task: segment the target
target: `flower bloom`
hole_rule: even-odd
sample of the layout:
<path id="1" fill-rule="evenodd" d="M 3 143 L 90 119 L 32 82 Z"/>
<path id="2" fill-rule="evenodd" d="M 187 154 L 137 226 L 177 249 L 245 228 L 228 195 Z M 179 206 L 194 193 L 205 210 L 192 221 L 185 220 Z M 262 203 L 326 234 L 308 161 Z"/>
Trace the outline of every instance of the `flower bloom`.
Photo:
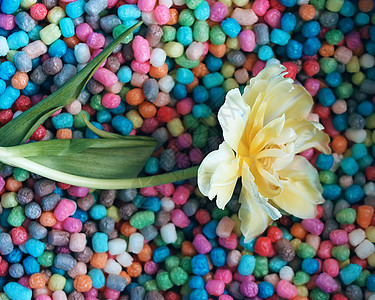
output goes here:
<path id="1" fill-rule="evenodd" d="M 198 170 L 198 185 L 202 193 L 212 199 L 216 198 L 216 203 L 219 208 L 223 209 L 230 200 L 239 177 L 242 179 L 242 188 L 239 199 L 240 204 L 239 217 L 241 221 L 241 229 L 246 241 L 262 233 L 272 221 L 282 217 L 279 209 L 302 219 L 312 218 L 316 217 L 316 205 L 325 202 L 321 195 L 322 190 L 316 169 L 303 157 L 296 154 L 313 147 L 324 153 L 330 153 L 329 142 L 329 136 L 322 132 L 323 126 L 319 123 L 307 119 L 313 104 L 313 100 L 309 93 L 301 86 L 294 84 L 292 79 L 284 77 L 286 69 L 280 65 L 273 65 L 265 69 L 252 79 L 242 95 L 238 89 L 233 89 L 227 93 L 225 102 L 218 112 L 218 119 L 223 130 L 224 142 L 220 145 L 218 150 L 212 152 L 205 157 Z"/>

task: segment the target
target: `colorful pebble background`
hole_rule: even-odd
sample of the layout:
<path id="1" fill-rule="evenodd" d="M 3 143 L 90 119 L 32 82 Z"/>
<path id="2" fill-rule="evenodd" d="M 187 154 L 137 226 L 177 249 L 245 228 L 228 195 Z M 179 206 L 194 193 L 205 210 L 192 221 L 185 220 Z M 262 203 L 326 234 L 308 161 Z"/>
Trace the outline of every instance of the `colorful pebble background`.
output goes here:
<path id="1" fill-rule="evenodd" d="M 227 91 L 238 86 L 242 91 L 249 78 L 256 75 L 267 65 L 280 62 L 287 68 L 290 77 L 302 84 L 315 99 L 314 118 L 318 116 L 332 139 L 332 156 L 308 150 L 302 154 L 318 168 L 326 202 L 319 207 L 316 219 L 302 220 L 285 215 L 258 238 L 246 243 L 240 233 L 237 212 L 240 204 L 235 196 L 223 211 L 201 196 L 193 180 L 138 190 L 94 191 L 44 179 L 21 169 L 6 167 L 0 174 L 0 300 L 76 300 L 115 299 L 126 300 L 287 299 L 344 300 L 375 299 L 375 169 L 374 165 L 375 119 L 375 23 L 374 0 L 322 0 L 158 0 L 2 0 L 0 18 L 0 125 L 3 125 L 63 85 L 120 33 L 142 19 L 145 24 L 134 34 L 126 38 L 96 73 L 78 99 L 47 120 L 31 137 L 32 141 L 52 139 L 97 138 L 86 126 L 78 114 L 82 111 L 96 127 L 125 135 L 134 134 L 154 136 L 160 144 L 144 168 L 144 173 L 151 175 L 199 164 L 205 154 L 217 148 L 220 138 L 216 115 Z"/>

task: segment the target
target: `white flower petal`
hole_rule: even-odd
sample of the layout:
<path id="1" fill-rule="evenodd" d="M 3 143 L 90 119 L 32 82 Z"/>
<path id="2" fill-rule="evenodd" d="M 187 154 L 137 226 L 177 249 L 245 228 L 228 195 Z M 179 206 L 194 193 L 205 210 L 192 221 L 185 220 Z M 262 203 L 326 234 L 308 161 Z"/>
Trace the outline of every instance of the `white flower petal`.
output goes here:
<path id="1" fill-rule="evenodd" d="M 218 119 L 222 128 L 223 132 L 224 139 L 229 145 L 233 150 L 237 151 L 240 140 L 245 129 L 246 124 L 250 111 L 250 107 L 244 102 L 239 90 L 240 89 L 232 89 L 227 93 L 226 97 L 225 102 L 218 112 Z"/>

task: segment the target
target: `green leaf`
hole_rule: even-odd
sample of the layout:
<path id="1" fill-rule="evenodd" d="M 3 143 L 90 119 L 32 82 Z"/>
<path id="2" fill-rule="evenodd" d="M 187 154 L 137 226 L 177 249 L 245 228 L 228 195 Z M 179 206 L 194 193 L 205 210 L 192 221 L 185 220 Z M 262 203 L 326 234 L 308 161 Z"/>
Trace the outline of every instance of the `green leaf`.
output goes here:
<path id="1" fill-rule="evenodd" d="M 143 23 L 139 22 L 124 32 L 109 45 L 97 56 L 89 63 L 75 76 L 68 82 L 55 92 L 50 95 L 2 127 L 0 129 L 0 146 L 13 146 L 21 144 L 30 131 L 33 126 L 37 128 L 40 124 L 44 122 L 43 116 L 57 108 L 62 106 L 63 107 L 76 100 L 87 83 L 91 78 L 99 67 L 112 52 L 123 40 L 127 36 Z"/>

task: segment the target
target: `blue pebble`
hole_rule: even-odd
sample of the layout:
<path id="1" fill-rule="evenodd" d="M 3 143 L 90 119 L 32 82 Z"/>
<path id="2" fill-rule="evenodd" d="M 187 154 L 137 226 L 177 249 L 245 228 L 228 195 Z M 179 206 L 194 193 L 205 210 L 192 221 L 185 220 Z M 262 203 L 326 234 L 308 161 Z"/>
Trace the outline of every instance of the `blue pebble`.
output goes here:
<path id="1" fill-rule="evenodd" d="M 8 45 L 10 50 L 16 50 L 20 48 L 25 47 L 29 42 L 29 38 L 28 34 L 24 31 L 20 30 L 22 31 L 15 32 L 8 36 L 7 41 Z"/>
<path id="2" fill-rule="evenodd" d="M 357 108 L 357 112 L 363 116 L 368 117 L 366 116 L 370 116 L 373 113 L 374 109 L 374 104 L 371 102 L 366 100 L 360 103 Z"/>
<path id="3" fill-rule="evenodd" d="M 220 74 L 222 73 L 215 72 L 214 73 L 210 73 L 204 76 L 203 79 L 203 85 L 208 89 L 212 89 L 212 88 L 221 86 L 224 81 L 224 77 Z"/>
<path id="4" fill-rule="evenodd" d="M 119 106 L 117 108 L 109 109 L 109 111 L 113 114 L 117 115 L 119 114 L 123 114 L 125 112 L 126 108 L 126 106 L 124 102 L 120 102 Z"/>
<path id="5" fill-rule="evenodd" d="M 141 16 L 141 12 L 135 4 L 125 4 L 127 5 L 122 5 L 118 8 L 117 13 L 118 17 L 122 20 L 124 21 L 127 20 L 131 20 L 139 18 Z"/>
<path id="6" fill-rule="evenodd" d="M 311 258 L 307 258 L 302 261 L 302 270 L 311 275 L 317 272 L 319 268 L 319 262 L 315 259 Z"/>
<path id="7" fill-rule="evenodd" d="M 354 27 L 354 23 L 352 19 L 350 18 L 342 18 L 338 23 L 338 29 L 342 31 L 345 34 L 349 33 Z"/>
<path id="8" fill-rule="evenodd" d="M 195 118 L 201 118 L 205 119 L 209 117 L 212 113 L 212 111 L 210 107 L 205 104 L 195 104 L 193 108 L 192 113 Z"/>
<path id="9" fill-rule="evenodd" d="M 339 273 L 340 278 L 341 280 L 344 285 L 348 285 L 352 283 L 360 276 L 362 269 L 362 268 L 360 265 L 356 264 L 349 264 L 349 265 L 342 269 Z"/>
<path id="10" fill-rule="evenodd" d="M 223 105 L 225 98 L 226 93 L 224 89 L 221 87 L 215 87 L 210 89 L 209 88 L 209 92 L 210 98 L 208 102 L 208 105 L 213 109 L 218 109 Z"/>
<path id="11" fill-rule="evenodd" d="M 22 94 L 27 96 L 31 96 L 38 93 L 40 87 L 41 86 L 37 85 L 30 80 L 29 81 L 24 89 L 21 90 Z"/>
<path id="12" fill-rule="evenodd" d="M 296 25 L 297 20 L 296 19 L 295 15 L 289 12 L 286 12 L 281 18 L 280 25 L 281 23 L 281 28 L 286 31 L 289 32 L 294 30 Z"/>
<path id="13" fill-rule="evenodd" d="M 153 175 L 157 173 L 159 169 L 159 162 L 158 158 L 152 157 L 150 157 L 147 161 L 144 167 L 144 170 L 146 174 Z"/>
<path id="14" fill-rule="evenodd" d="M 89 213 L 90 217 L 95 220 L 99 220 L 103 218 L 107 215 L 107 210 L 104 205 L 99 204 L 95 204 L 90 208 Z"/>
<path id="15" fill-rule="evenodd" d="M 187 93 L 186 86 L 180 83 L 176 83 L 172 91 L 172 92 L 174 96 L 177 100 L 181 100 L 185 98 L 187 95 Z"/>
<path id="16" fill-rule="evenodd" d="M 356 26 L 362 26 L 366 25 L 370 22 L 370 18 L 368 14 L 367 13 L 359 12 L 355 17 L 354 21 Z"/>
<path id="17" fill-rule="evenodd" d="M 317 54 L 321 46 L 321 44 L 320 40 L 316 37 L 310 37 L 312 38 L 308 38 L 303 44 L 303 53 L 306 55 L 311 56 Z"/>
<path id="18" fill-rule="evenodd" d="M 225 265 L 226 261 L 226 254 L 223 248 L 219 247 L 218 247 L 211 249 L 210 256 L 211 260 L 214 266 L 219 267 L 221 267 Z"/>
<path id="19" fill-rule="evenodd" d="M 35 25 L 35 26 L 32 30 L 28 32 L 28 34 L 30 41 L 35 41 L 39 39 L 40 39 L 40 34 L 39 36 L 40 31 L 44 28 L 43 27 L 39 25 Z"/>
<path id="20" fill-rule="evenodd" d="M 345 197 L 347 201 L 351 204 L 354 204 L 359 202 L 364 197 L 364 193 L 362 187 L 356 184 L 354 184 L 350 186 L 345 190 Z"/>
<path id="21" fill-rule="evenodd" d="M 271 297 L 274 293 L 274 288 L 272 284 L 266 281 L 261 281 L 263 282 L 259 282 L 258 287 L 258 297 L 262 298 L 266 298 Z"/>
<path id="22" fill-rule="evenodd" d="M 292 39 L 288 41 L 286 48 L 286 52 L 287 56 L 291 59 L 298 59 L 302 57 L 303 45 L 297 41 Z M 284 48 L 283 46 L 282 48 Z"/>
<path id="23" fill-rule="evenodd" d="M 193 41 L 193 32 L 190 26 L 182 26 L 178 28 L 176 36 L 178 42 L 182 44 L 183 46 L 187 46 L 191 44 Z"/>
<path id="24" fill-rule="evenodd" d="M 375 274 L 371 275 L 370 275 L 367 280 L 366 285 L 366 287 L 370 290 L 368 291 L 375 292 Z"/>
<path id="25" fill-rule="evenodd" d="M 72 216 L 74 218 L 78 219 L 83 223 L 85 223 L 88 219 L 88 214 L 87 212 L 80 209 L 77 209 Z"/>
<path id="26" fill-rule="evenodd" d="M 340 164 L 341 168 L 346 175 L 352 176 L 359 171 L 359 167 L 357 163 L 354 158 L 350 157 L 347 157 L 343 159 Z"/>
<path id="27" fill-rule="evenodd" d="M 146 198 L 146 199 L 142 204 L 142 208 L 146 210 L 151 210 L 149 211 L 157 212 L 159 211 L 161 207 L 161 203 L 158 197 L 156 197 L 150 196 Z"/>
<path id="28" fill-rule="evenodd" d="M 326 184 L 328 185 L 323 185 L 323 197 L 328 200 L 335 200 L 340 196 L 341 192 L 341 187 L 335 184 Z"/>
<path id="29" fill-rule="evenodd" d="M 277 256 L 270 259 L 269 263 L 269 267 L 272 272 L 274 272 L 278 273 L 283 267 L 287 265 L 287 264 L 288 263 L 279 257 Z"/>
<path id="30" fill-rule="evenodd" d="M 254 252 L 254 248 L 256 240 L 255 238 L 248 240 L 250 241 L 245 242 L 245 237 L 243 236 L 241 236 L 240 240 L 240 244 L 245 250 L 249 251 Z"/>
<path id="31" fill-rule="evenodd" d="M 223 62 L 221 58 L 218 58 L 210 54 L 208 55 L 207 55 L 204 61 L 204 62 L 206 65 L 207 69 L 211 72 L 218 72 L 222 68 Z"/>
<path id="32" fill-rule="evenodd" d="M 330 88 L 323 88 L 319 90 L 318 95 L 318 99 L 321 104 L 326 107 L 328 107 L 332 105 L 336 100 L 336 98 L 333 92 Z"/>
<path id="33" fill-rule="evenodd" d="M 325 80 L 327 84 L 331 87 L 336 87 L 340 85 L 342 81 L 341 76 L 341 74 L 335 71 L 326 75 Z"/>
<path id="34" fill-rule="evenodd" d="M 105 277 L 102 270 L 101 269 L 97 269 L 93 268 L 95 269 L 91 269 L 88 273 L 92 281 L 92 284 L 94 288 L 99 289 L 105 286 Z"/>
<path id="35" fill-rule="evenodd" d="M 193 274 L 198 275 L 204 276 L 205 275 L 209 272 L 209 267 L 208 262 L 206 256 L 202 254 L 199 254 L 193 257 L 191 262 L 192 264 L 192 268 Z"/>
<path id="36" fill-rule="evenodd" d="M 322 170 L 329 170 L 333 166 L 334 160 L 333 156 L 328 154 L 324 154 L 322 153 L 317 156 L 316 163 L 317 167 Z"/>
<path id="37" fill-rule="evenodd" d="M 264 45 L 260 47 L 258 51 L 258 56 L 260 60 L 266 61 L 272 58 L 274 55 L 272 48 L 268 45 Z"/>
<path id="38" fill-rule="evenodd" d="M 127 118 L 123 116 L 117 115 L 112 119 L 112 123 L 111 121 L 113 127 L 122 134 L 126 136 L 129 135 L 133 128 L 133 123 Z"/>
<path id="39" fill-rule="evenodd" d="M 54 127 L 58 130 L 58 129 L 69 128 L 73 126 L 73 116 L 69 113 L 60 113 L 60 114 L 52 118 L 52 123 Z"/>
<path id="40" fill-rule="evenodd" d="M 221 22 L 221 25 L 222 29 L 226 35 L 227 35 L 231 38 L 233 38 L 237 37 L 241 30 L 241 27 L 235 19 L 231 18 L 227 18 Z"/>
<path id="41" fill-rule="evenodd" d="M 93 235 L 92 240 L 92 244 L 94 252 L 99 253 L 107 252 L 108 250 L 108 235 L 104 233 L 100 232 L 97 232 Z"/>
<path id="42" fill-rule="evenodd" d="M 5 90 L 0 96 L 0 109 L 7 109 L 11 108 L 14 103 L 20 95 L 20 91 L 16 89 L 11 86 L 8 86 Z"/>
<path id="43" fill-rule="evenodd" d="M 17 279 L 23 276 L 24 274 L 24 269 L 22 265 L 23 264 L 15 263 L 10 266 L 8 271 L 10 276 Z"/>
<path id="44" fill-rule="evenodd" d="M 11 79 L 12 77 L 16 72 L 17 71 L 15 66 L 12 62 L 8 61 L 4 61 L 0 66 L 0 79 L 4 80 L 6 81 Z"/>
<path id="45" fill-rule="evenodd" d="M 99 112 L 98 110 L 96 117 L 97 117 L 97 121 L 102 124 L 105 123 L 106 123 L 110 122 L 112 118 L 111 113 L 107 110 L 100 110 Z"/>
<path id="46" fill-rule="evenodd" d="M 85 9 L 86 1 L 82 0 L 78 0 L 74 2 L 71 2 L 66 6 L 65 11 L 68 17 L 75 19 L 83 15 L 85 11 Z"/>
<path id="47" fill-rule="evenodd" d="M 176 73 L 176 78 L 177 82 L 178 82 L 182 84 L 187 85 L 193 82 L 194 78 L 194 75 L 192 71 L 188 69 L 184 68 L 179 68 Z"/>
<path id="48" fill-rule="evenodd" d="M 351 17 L 355 14 L 357 10 L 355 5 L 354 4 L 354 3 L 349 0 L 345 0 L 344 3 L 339 12 L 342 15 L 346 17 Z"/>
<path id="49" fill-rule="evenodd" d="M 6 84 L 4 80 L 0 79 L 0 94 L 3 94 L 6 88 Z"/>
<path id="50" fill-rule="evenodd" d="M 18 51 L 14 56 L 14 64 L 17 69 L 22 72 L 26 72 L 26 73 L 31 71 L 33 67 L 32 62 L 32 61 L 29 57 L 26 52 L 22 51 Z"/>
<path id="51" fill-rule="evenodd" d="M 321 28 L 319 22 L 317 21 L 308 21 L 302 25 L 301 32 L 304 37 L 308 38 L 312 37 L 316 37 L 320 32 Z"/>
<path id="52" fill-rule="evenodd" d="M 352 146 L 352 156 L 355 160 L 359 160 L 365 157 L 368 153 L 367 149 L 365 144 L 361 143 L 357 143 Z"/>
<path id="53" fill-rule="evenodd" d="M 193 90 L 192 95 L 194 102 L 198 103 L 202 103 L 206 102 L 209 98 L 209 93 L 207 89 L 203 86 L 201 85 L 197 85 Z"/>
<path id="54" fill-rule="evenodd" d="M 166 246 L 163 246 L 156 248 L 153 253 L 153 259 L 155 263 L 160 263 L 164 262 L 166 258 L 170 256 L 170 251 L 168 247 Z"/>
<path id="55" fill-rule="evenodd" d="M 292 6 L 296 5 L 297 1 L 295 0 L 280 0 L 280 3 L 285 6 L 288 7 L 294 7 Z"/>
<path id="56" fill-rule="evenodd" d="M 194 14 L 196 19 L 199 20 L 205 20 L 209 18 L 210 14 L 210 7 L 207 1 L 203 1 L 199 6 L 194 9 Z"/>
<path id="57" fill-rule="evenodd" d="M 64 56 L 67 50 L 68 49 L 66 44 L 63 40 L 59 39 L 58 39 L 49 46 L 48 53 L 51 57 L 58 57 L 60 58 Z"/>
<path id="58" fill-rule="evenodd" d="M 212 220 L 209 222 L 204 226 L 202 231 L 205 236 L 209 239 L 213 239 L 216 238 L 217 234 L 216 233 L 216 229 L 218 225 L 218 221 L 214 220 Z"/>
<path id="59" fill-rule="evenodd" d="M 205 285 L 205 281 L 204 280 L 201 276 L 193 276 L 189 281 L 189 287 L 192 289 L 204 289 Z"/>
<path id="60" fill-rule="evenodd" d="M 3 0 L 1 4 L 1 11 L 6 14 L 12 14 L 15 12 L 16 12 L 20 5 L 21 1 L 22 0 Z"/>
<path id="61" fill-rule="evenodd" d="M 64 18 L 59 21 L 59 25 L 62 35 L 64 38 L 68 38 L 74 36 L 75 32 L 75 27 L 73 22 L 71 18 L 67 17 Z"/>
<path id="62" fill-rule="evenodd" d="M 373 41 L 375 41 L 375 26 L 371 26 L 369 30 L 370 39 Z"/>
<path id="63" fill-rule="evenodd" d="M 62 58 L 63 62 L 66 64 L 76 64 L 77 62 L 74 54 L 74 50 L 72 49 L 67 49 L 66 53 L 65 54 Z"/>
<path id="64" fill-rule="evenodd" d="M 45 247 L 45 243 L 36 239 L 32 238 L 33 239 L 29 239 L 25 244 L 25 248 L 28 253 L 29 254 L 34 257 L 39 257 L 44 251 Z"/>
<path id="65" fill-rule="evenodd" d="M 33 256 L 28 256 L 23 260 L 23 264 L 26 274 L 31 275 L 35 273 L 41 272 L 40 271 L 40 265 L 36 259 L 37 258 L 31 257 Z"/>
<path id="66" fill-rule="evenodd" d="M 118 76 L 119 81 L 123 83 L 127 83 L 130 82 L 132 76 L 132 72 L 131 68 L 127 66 L 124 66 L 120 68 L 116 75 Z"/>
<path id="67" fill-rule="evenodd" d="M 290 39 L 290 34 L 283 30 L 275 28 L 275 29 L 272 30 L 270 37 L 271 42 L 277 45 L 285 46 L 288 42 Z"/>
<path id="68" fill-rule="evenodd" d="M 238 267 L 238 272 L 242 275 L 246 276 L 251 275 L 255 267 L 255 257 L 252 255 L 243 255 L 241 258 L 240 263 Z"/>
<path id="69" fill-rule="evenodd" d="M 9 282 L 3 288 L 6 295 L 12 300 L 31 300 L 32 296 L 32 290 L 28 288 L 27 288 L 20 284 L 16 282 Z"/>
<path id="70" fill-rule="evenodd" d="M 348 115 L 346 113 L 339 115 L 335 115 L 332 121 L 332 123 L 335 129 L 339 131 L 341 131 L 345 130 L 348 126 Z"/>
<path id="71" fill-rule="evenodd" d="M 14 248 L 12 252 L 11 252 L 5 257 L 6 261 L 7 261 L 12 264 L 20 262 L 22 260 L 23 254 L 20 249 Z"/>
<path id="72" fill-rule="evenodd" d="M 208 300 L 208 295 L 206 291 L 207 290 L 201 289 L 196 289 L 192 291 L 189 297 L 190 300 Z"/>

